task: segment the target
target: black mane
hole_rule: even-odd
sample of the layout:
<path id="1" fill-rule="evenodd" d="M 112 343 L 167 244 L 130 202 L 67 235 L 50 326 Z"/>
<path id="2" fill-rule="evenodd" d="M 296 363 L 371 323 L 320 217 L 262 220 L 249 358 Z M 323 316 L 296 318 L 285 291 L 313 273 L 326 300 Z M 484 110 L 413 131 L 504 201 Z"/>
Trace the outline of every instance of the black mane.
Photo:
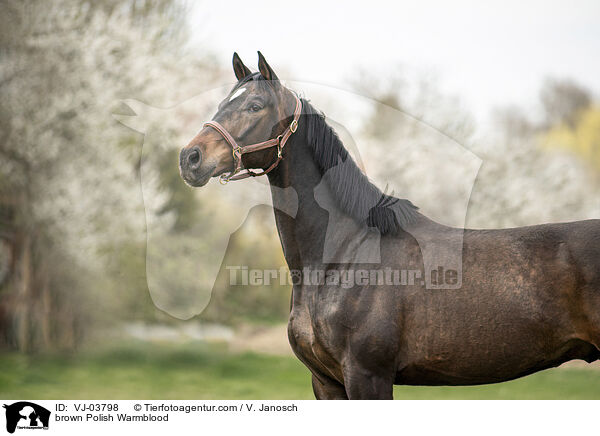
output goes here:
<path id="1" fill-rule="evenodd" d="M 381 234 L 396 234 L 405 226 L 415 221 L 419 215 L 418 208 L 408 200 L 394 197 L 386 194 L 369 181 L 366 175 L 358 167 L 331 126 L 326 123 L 325 116 L 314 108 L 307 100 L 301 99 L 303 107 L 303 117 L 302 122 L 306 131 L 308 144 L 312 151 L 315 160 L 323 175 L 330 171 L 335 171 L 330 179 L 329 186 L 341 209 L 356 220 L 369 226 L 377 228 Z"/>

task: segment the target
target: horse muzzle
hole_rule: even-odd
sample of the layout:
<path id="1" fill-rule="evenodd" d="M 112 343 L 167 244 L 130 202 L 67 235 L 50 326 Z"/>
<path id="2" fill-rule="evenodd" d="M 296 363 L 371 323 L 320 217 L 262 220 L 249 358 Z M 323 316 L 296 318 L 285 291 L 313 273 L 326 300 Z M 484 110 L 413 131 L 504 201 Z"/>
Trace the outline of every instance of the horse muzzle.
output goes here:
<path id="1" fill-rule="evenodd" d="M 179 162 L 180 173 L 185 182 L 192 187 L 200 187 L 206 185 L 211 177 L 212 177 L 216 168 L 216 163 L 203 160 L 203 155 L 199 146 L 197 145 L 189 148 L 185 148 L 180 151 Z"/>

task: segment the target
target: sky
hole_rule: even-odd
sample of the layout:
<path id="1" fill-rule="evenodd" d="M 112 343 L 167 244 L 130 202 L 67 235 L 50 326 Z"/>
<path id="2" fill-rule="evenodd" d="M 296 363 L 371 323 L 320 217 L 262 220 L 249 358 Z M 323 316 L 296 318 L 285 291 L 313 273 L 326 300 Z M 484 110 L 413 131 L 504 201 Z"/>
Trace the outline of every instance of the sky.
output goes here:
<path id="1" fill-rule="evenodd" d="M 481 124 L 487 122 L 493 108 L 516 104 L 534 112 L 540 87 L 545 77 L 573 78 L 600 96 L 600 0 L 544 1 L 410 1 L 387 2 L 379 1 L 346 2 L 253 0 L 236 2 L 201 2 L 194 5 L 190 15 L 193 49 L 211 51 L 224 65 L 230 65 L 232 53 L 236 50 L 251 69 L 256 69 L 256 51 L 260 50 L 274 69 L 285 72 L 281 79 L 324 84 L 349 90 L 358 70 L 365 70 L 384 78 L 397 68 L 436 76 L 442 91 L 458 97 Z"/>

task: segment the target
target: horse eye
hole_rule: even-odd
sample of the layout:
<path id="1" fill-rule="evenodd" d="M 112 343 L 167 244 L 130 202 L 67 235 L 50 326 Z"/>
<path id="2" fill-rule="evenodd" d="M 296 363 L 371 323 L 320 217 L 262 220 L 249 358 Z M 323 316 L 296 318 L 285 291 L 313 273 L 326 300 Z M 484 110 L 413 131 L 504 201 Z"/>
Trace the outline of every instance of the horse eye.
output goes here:
<path id="1" fill-rule="evenodd" d="M 257 112 L 261 110 L 263 108 L 258 104 L 254 104 L 250 106 L 249 111 L 252 112 Z"/>

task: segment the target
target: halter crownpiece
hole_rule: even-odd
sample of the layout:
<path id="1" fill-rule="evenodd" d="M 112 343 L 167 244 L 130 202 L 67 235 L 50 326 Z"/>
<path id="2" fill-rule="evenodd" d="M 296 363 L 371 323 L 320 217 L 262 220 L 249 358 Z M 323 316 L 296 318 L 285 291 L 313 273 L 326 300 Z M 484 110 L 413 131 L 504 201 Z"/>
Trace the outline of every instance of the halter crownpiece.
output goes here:
<path id="1" fill-rule="evenodd" d="M 232 180 L 238 180 L 265 175 L 274 170 L 282 159 L 283 148 L 291 135 L 296 132 L 298 126 L 298 122 L 301 112 L 302 104 L 299 98 L 294 94 L 296 101 L 296 105 L 293 116 L 293 120 L 283 133 L 272 139 L 266 141 L 245 146 L 239 146 L 232 136 L 222 125 L 215 121 L 205 122 L 204 127 L 209 126 L 216 130 L 232 148 L 232 152 L 234 163 L 234 170 L 228 174 L 222 174 L 219 179 L 222 184 L 225 184 Z M 242 155 L 270 148 L 276 146 L 277 148 L 277 158 L 275 162 L 265 170 L 261 172 L 254 172 L 249 169 L 242 169 Z"/>

